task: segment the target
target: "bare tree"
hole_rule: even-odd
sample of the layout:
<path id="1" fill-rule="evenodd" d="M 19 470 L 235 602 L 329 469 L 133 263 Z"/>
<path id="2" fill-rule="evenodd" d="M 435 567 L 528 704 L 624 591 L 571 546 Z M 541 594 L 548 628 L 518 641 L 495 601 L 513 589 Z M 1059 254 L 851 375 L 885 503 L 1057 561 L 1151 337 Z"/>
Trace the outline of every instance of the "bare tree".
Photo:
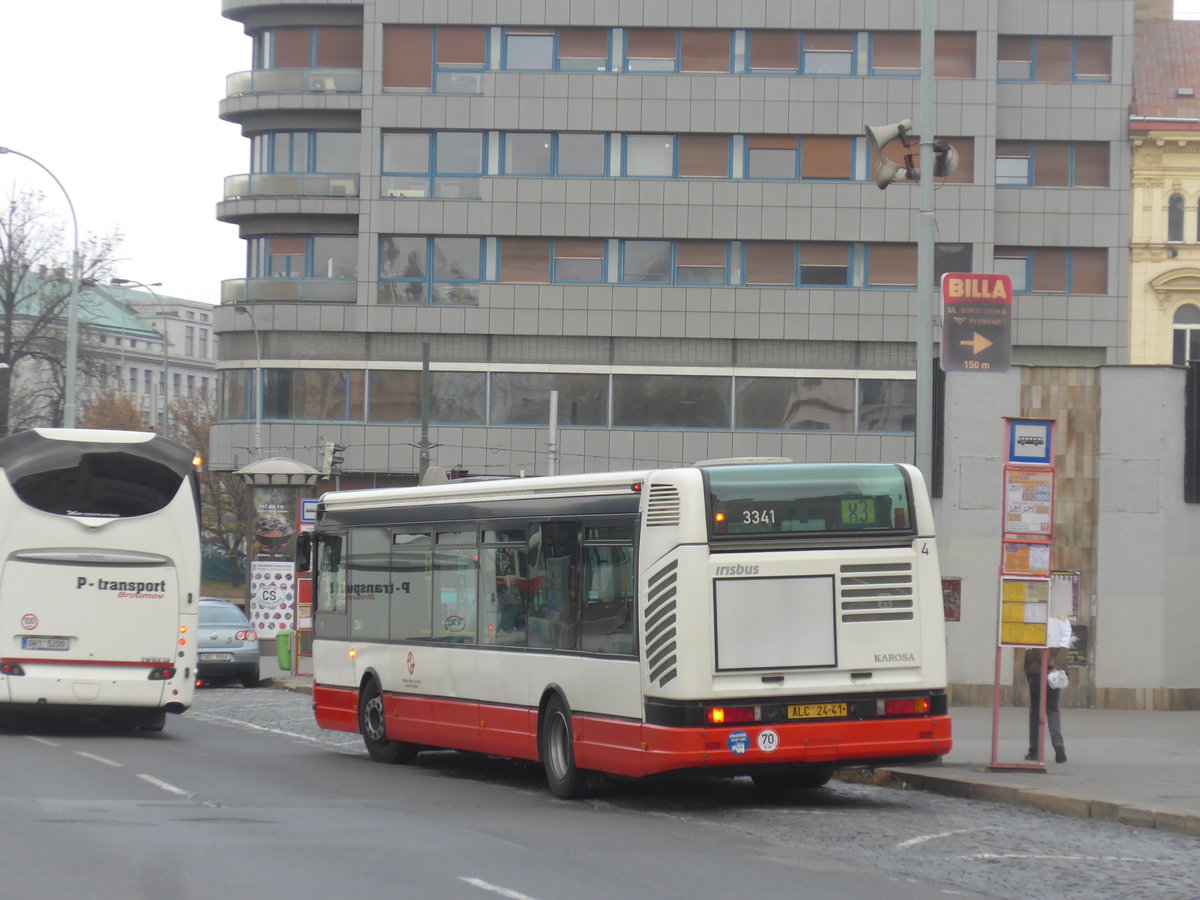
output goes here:
<path id="1" fill-rule="evenodd" d="M 44 194 L 22 189 L 8 196 L 0 213 L 0 362 L 7 365 L 0 368 L 0 436 L 18 428 L 62 423 L 66 377 L 65 369 L 66 330 L 72 266 L 70 245 L 64 246 L 62 227 L 45 212 Z M 79 245 L 81 282 L 101 279 L 109 275 L 119 234 L 106 237 L 90 236 Z M 97 363 L 84 352 L 82 340 L 78 346 L 80 369 L 86 379 Z M 86 319 L 88 294 L 79 294 L 80 320 Z"/>
<path id="2" fill-rule="evenodd" d="M 201 470 L 201 528 L 203 540 L 222 547 L 235 573 L 239 571 L 237 548 L 247 529 L 245 518 L 248 509 L 247 494 L 248 489 L 240 478 L 230 473 L 213 471 L 205 465 Z M 201 392 L 191 396 L 176 397 L 171 406 L 174 439 L 191 447 L 204 458 L 208 453 L 210 429 L 218 416 L 218 406 L 215 393 Z"/>

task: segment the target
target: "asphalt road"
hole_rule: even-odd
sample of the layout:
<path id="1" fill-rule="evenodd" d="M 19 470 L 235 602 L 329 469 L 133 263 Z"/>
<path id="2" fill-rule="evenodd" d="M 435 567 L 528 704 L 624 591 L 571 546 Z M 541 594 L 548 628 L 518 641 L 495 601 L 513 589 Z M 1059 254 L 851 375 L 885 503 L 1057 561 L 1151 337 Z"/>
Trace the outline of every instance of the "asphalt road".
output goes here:
<path id="1" fill-rule="evenodd" d="M 613 786 L 591 800 L 564 803 L 550 796 L 535 766 L 456 753 L 424 753 L 413 766 L 385 766 L 369 761 L 356 736 L 319 731 L 312 722 L 308 695 L 231 688 L 200 691 L 192 712 L 171 719 L 161 735 L 107 733 L 93 728 L 28 727 L 18 722 L 0 730 L 0 797 L 6 860 L 3 897 L 62 896 L 79 891 L 96 898 L 255 896 L 294 898 L 343 895 L 528 900 L 639 898 L 784 897 L 788 898 L 1099 897 L 1194 898 L 1200 895 L 1200 843 L 1195 838 L 915 792 L 843 783 L 793 799 L 766 796 L 745 779 L 719 781 L 669 780 Z"/>

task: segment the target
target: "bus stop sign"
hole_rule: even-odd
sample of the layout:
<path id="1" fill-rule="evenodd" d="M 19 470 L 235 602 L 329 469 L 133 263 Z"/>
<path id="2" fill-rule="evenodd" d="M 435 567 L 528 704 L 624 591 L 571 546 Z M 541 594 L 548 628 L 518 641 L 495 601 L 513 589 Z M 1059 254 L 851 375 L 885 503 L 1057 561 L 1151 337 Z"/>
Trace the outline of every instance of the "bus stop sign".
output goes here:
<path id="1" fill-rule="evenodd" d="M 945 273 L 941 280 L 943 305 L 941 364 L 943 371 L 1004 372 L 1010 369 L 1012 355 L 1012 330 L 1011 325 L 1012 285 L 1010 276 L 999 274 Z"/>

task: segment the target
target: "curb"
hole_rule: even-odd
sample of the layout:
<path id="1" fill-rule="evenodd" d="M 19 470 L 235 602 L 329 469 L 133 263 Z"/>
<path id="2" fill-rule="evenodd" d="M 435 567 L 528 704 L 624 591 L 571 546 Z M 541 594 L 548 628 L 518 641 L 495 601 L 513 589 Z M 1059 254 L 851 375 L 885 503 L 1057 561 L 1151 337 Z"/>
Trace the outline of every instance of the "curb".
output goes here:
<path id="1" fill-rule="evenodd" d="M 1200 837 L 1200 816 L 1168 810 L 1155 809 L 1131 804 L 1093 799 L 1074 794 L 1013 785 L 977 781 L 965 777 L 906 769 L 882 769 L 875 769 L 876 784 L 884 784 L 893 780 L 907 787 L 948 796 L 1036 808 L 1062 815 L 1108 821 L 1139 828 L 1151 828 L 1176 832 Z"/>
<path id="2" fill-rule="evenodd" d="M 312 683 L 296 683 L 280 677 L 269 677 L 264 680 L 264 686 L 268 686 L 271 688 L 312 695 L 313 691 Z"/>

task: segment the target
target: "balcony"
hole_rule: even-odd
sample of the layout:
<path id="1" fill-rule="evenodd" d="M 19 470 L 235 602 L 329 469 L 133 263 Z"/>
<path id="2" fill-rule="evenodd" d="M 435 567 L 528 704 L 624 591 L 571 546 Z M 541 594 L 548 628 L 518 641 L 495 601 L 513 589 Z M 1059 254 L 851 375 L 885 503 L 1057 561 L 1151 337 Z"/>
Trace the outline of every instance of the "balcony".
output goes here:
<path id="1" fill-rule="evenodd" d="M 355 174 L 252 173 L 229 176 L 224 181 L 224 199 L 229 200 L 271 197 L 331 197 L 354 198 L 359 197 L 359 176 Z"/>
<path id="2" fill-rule="evenodd" d="M 277 69 L 259 69 L 231 74 L 226 78 L 226 97 L 234 97 L 248 94 L 279 93 L 331 94 L 336 93 L 360 93 L 362 88 L 362 69 L 330 68 L 281 68 Z"/>
<path id="3" fill-rule="evenodd" d="M 245 278 L 222 281 L 221 300 L 222 304 L 249 302 L 319 302 L 352 303 L 356 300 L 357 280 L 353 278 Z"/>

